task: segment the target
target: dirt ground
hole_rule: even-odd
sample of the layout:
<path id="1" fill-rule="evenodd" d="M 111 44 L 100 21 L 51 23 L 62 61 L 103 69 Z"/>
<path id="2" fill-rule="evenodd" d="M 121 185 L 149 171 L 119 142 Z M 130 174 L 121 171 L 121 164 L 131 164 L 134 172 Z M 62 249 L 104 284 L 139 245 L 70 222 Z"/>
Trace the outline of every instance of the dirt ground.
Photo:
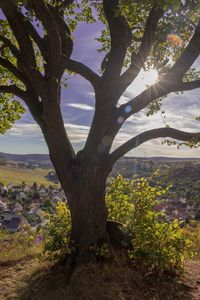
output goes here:
<path id="1" fill-rule="evenodd" d="M 143 273 L 135 267 L 126 266 L 128 264 L 111 266 L 107 265 L 102 266 L 92 265 L 77 268 L 74 272 L 69 282 L 61 269 L 54 269 L 47 263 L 42 262 L 35 258 L 30 258 L 11 265 L 0 266 L 0 300 L 9 300 L 13 299 L 26 300 L 116 300 L 139 300 L 143 299 L 160 300 L 181 300 L 200 299 L 200 261 L 190 261 L 186 263 L 186 273 L 181 277 L 174 277 L 167 275 L 160 276 L 148 273 Z"/>

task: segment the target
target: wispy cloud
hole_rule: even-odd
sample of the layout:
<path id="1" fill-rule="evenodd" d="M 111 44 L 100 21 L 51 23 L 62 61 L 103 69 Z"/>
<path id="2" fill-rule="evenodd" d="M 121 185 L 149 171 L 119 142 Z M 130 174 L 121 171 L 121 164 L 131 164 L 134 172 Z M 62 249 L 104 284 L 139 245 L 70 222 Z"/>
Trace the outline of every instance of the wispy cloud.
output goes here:
<path id="1" fill-rule="evenodd" d="M 92 110 L 93 112 L 94 108 L 94 107 L 87 104 L 81 103 L 70 103 L 65 105 L 68 107 L 76 108 L 80 109 L 85 110 Z"/>

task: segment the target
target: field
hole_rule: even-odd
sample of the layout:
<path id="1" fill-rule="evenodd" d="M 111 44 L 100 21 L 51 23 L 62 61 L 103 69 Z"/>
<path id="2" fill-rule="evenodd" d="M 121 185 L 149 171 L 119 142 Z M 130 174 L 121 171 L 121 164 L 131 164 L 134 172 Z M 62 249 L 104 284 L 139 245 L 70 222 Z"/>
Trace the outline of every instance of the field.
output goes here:
<path id="1" fill-rule="evenodd" d="M 42 184 L 46 186 L 48 186 L 52 183 L 44 178 L 46 174 L 47 176 L 48 170 L 41 169 L 37 169 L 31 170 L 32 169 L 21 168 L 10 166 L 0 166 L 0 182 L 4 184 L 12 183 L 18 185 L 16 184 L 20 184 L 24 181 L 26 184 L 31 185 L 35 182 L 38 184 Z"/>

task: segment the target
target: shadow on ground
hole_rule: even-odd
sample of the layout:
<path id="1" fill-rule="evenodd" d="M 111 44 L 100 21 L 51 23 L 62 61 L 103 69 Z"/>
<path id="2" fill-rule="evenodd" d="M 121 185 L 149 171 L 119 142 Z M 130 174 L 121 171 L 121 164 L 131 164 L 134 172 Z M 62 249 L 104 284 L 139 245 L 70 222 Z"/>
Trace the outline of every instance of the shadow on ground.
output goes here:
<path id="1" fill-rule="evenodd" d="M 90 265 L 77 268 L 72 275 L 70 280 L 68 283 L 62 269 L 51 270 L 44 275 L 32 274 L 30 278 L 27 278 L 28 285 L 18 293 L 20 300 L 103 300 L 139 300 L 143 299 L 162 300 L 173 300 L 178 299 L 183 300 L 200 299 L 200 295 L 198 292 L 198 282 L 190 280 L 187 276 L 188 274 L 183 278 L 178 278 L 167 275 L 158 276 L 154 274 L 142 273 L 137 269 L 126 265 L 122 266 L 110 266 L 106 265 L 102 267 L 94 265 Z"/>

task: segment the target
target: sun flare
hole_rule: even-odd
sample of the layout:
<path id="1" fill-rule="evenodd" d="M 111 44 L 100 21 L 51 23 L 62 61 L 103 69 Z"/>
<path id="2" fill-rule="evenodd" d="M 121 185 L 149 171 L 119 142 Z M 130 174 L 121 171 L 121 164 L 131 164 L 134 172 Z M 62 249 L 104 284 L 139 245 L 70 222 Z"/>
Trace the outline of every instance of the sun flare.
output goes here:
<path id="1" fill-rule="evenodd" d="M 151 69 L 147 71 L 143 71 L 141 75 L 142 75 L 142 79 L 141 82 L 146 85 L 151 85 L 155 83 L 156 83 L 156 82 L 158 78 L 158 71 L 155 69 Z"/>
<path id="2" fill-rule="evenodd" d="M 146 71 L 142 69 L 133 83 L 128 87 L 127 92 L 132 96 L 136 96 L 145 90 L 147 87 L 152 85 L 155 84 L 158 79 L 158 71 L 155 69 L 150 69 L 147 71 Z"/>

